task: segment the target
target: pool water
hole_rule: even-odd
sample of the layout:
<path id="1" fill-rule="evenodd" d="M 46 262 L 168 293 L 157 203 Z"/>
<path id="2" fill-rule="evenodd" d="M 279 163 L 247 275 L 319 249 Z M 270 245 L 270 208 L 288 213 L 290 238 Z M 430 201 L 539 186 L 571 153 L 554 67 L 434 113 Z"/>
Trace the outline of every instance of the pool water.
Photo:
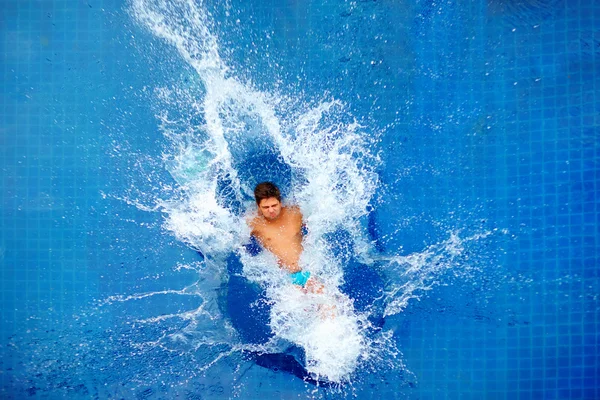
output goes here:
<path id="1" fill-rule="evenodd" d="M 395 1 L 237 1 L 85 0 L 71 1 L 3 1 L 0 17 L 2 179 L 0 245 L 0 353 L 0 398 L 15 398 L 209 398 L 600 399 L 599 312 L 599 123 L 598 74 L 600 7 L 592 2 L 555 0 Z M 252 211 L 252 185 L 266 179 L 278 182 L 287 200 L 300 204 L 309 228 L 305 243 L 309 268 L 332 288 L 339 315 L 332 320 L 297 316 L 294 305 L 310 309 L 310 300 L 278 284 L 279 275 L 265 251 L 254 257 L 247 253 L 244 214 Z"/>

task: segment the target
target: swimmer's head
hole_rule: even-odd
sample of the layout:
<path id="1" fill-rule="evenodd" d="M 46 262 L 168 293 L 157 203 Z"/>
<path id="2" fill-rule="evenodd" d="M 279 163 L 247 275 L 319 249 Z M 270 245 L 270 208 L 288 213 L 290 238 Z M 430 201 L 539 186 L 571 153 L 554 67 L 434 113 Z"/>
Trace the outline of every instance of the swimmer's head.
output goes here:
<path id="1" fill-rule="evenodd" d="M 271 182 L 263 182 L 256 185 L 254 191 L 255 199 L 258 206 L 261 200 L 270 198 L 274 198 L 281 202 L 281 196 L 279 188 Z"/>
<path id="2" fill-rule="evenodd" d="M 270 182 L 261 182 L 255 188 L 254 193 L 256 202 L 260 212 L 267 220 L 273 220 L 277 218 L 281 212 L 281 195 L 279 190 L 276 185 Z"/>

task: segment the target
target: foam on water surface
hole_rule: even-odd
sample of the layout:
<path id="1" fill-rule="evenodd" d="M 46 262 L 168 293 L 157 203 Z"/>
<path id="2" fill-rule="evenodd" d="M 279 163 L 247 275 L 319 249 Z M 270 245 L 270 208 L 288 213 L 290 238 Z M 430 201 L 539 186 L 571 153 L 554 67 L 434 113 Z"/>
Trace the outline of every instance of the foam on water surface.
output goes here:
<path id="1" fill-rule="evenodd" d="M 198 309 L 159 317 L 139 319 L 139 323 L 151 324 L 168 319 L 180 319 L 190 322 L 178 331 L 164 335 L 154 343 L 169 349 L 197 349 L 203 346 L 223 346 L 224 351 L 197 366 L 202 370 L 236 351 L 271 353 L 283 351 L 291 345 L 302 348 L 306 372 L 318 380 L 341 383 L 350 381 L 360 368 L 373 368 L 374 360 L 395 359 L 391 364 L 401 366 L 391 333 L 371 323 L 375 319 L 401 312 L 409 300 L 435 285 L 437 275 L 452 267 L 452 262 L 461 252 L 462 239 L 454 234 L 448 242 L 427 249 L 422 253 L 404 257 L 377 254 L 368 237 L 365 220 L 374 195 L 381 184 L 375 171 L 380 163 L 376 150 L 378 131 L 362 126 L 348 112 L 344 103 L 334 99 L 315 101 L 261 91 L 238 80 L 221 56 L 218 39 L 212 32 L 210 16 L 201 3 L 189 0 L 131 0 L 130 12 L 135 21 L 161 41 L 175 48 L 186 66 L 193 68 L 198 78 L 194 85 L 182 82 L 175 87 L 156 87 L 153 101 L 159 126 L 168 142 L 163 157 L 164 164 L 174 180 L 176 188 L 153 200 L 154 206 L 142 209 L 163 211 L 165 217 L 164 228 L 189 246 L 201 252 L 204 258 L 197 282 L 188 288 L 168 293 L 197 296 L 202 301 Z M 291 284 L 286 273 L 279 268 L 274 257 L 266 251 L 253 258 L 242 249 L 250 234 L 246 221 L 255 211 L 252 195 L 255 184 L 270 179 L 280 186 L 288 203 L 300 205 L 309 233 L 305 236 L 301 266 L 325 286 L 322 294 L 307 294 Z M 217 286 L 226 285 L 233 273 L 264 290 L 269 311 L 269 327 L 274 336 L 264 343 L 244 343 L 236 333 L 219 303 Z M 345 283 L 344 270 L 352 261 L 379 274 L 399 276 L 390 280 L 378 299 L 358 310 L 355 301 L 340 289 Z M 111 298 L 108 302 L 124 302 L 165 294 L 157 292 Z M 240 271 L 228 271 L 228 258 L 234 252 L 243 264 Z"/>
<path id="2" fill-rule="evenodd" d="M 300 205 L 310 232 L 306 239 L 302 264 L 328 288 L 323 295 L 309 295 L 292 285 L 268 253 L 252 259 L 241 252 L 244 277 L 263 286 L 271 305 L 270 327 L 277 337 L 301 347 L 305 352 L 307 372 L 338 382 L 348 379 L 364 355 L 369 353 L 365 318 L 354 311 L 351 300 L 337 289 L 343 278 L 342 266 L 329 254 L 324 234 L 344 228 L 359 237 L 362 233 L 357 219 L 366 214 L 366 208 L 377 185 L 377 179 L 373 171 L 377 163 L 358 124 L 338 122 L 346 118 L 344 105 L 334 100 L 323 101 L 310 108 L 299 101 L 293 108 L 284 97 L 259 91 L 238 81 L 220 57 L 217 38 L 211 33 L 209 16 L 201 6 L 191 1 L 135 1 L 131 2 L 131 12 L 135 19 L 158 38 L 166 40 L 197 73 L 201 80 L 202 94 L 194 98 L 191 88 L 157 88 L 157 112 L 161 128 L 171 145 L 164 157 L 166 166 L 180 187 L 182 196 L 160 200 L 160 207 L 166 214 L 165 228 L 192 247 L 201 251 L 213 266 L 213 273 L 226 280 L 224 258 L 233 251 L 237 251 L 250 235 L 245 220 L 254 210 L 252 192 L 255 184 L 268 178 L 279 184 L 289 200 Z M 182 115 L 181 106 L 200 118 L 170 117 Z M 280 164 L 280 175 L 268 176 L 274 164 Z M 333 309 L 333 315 L 322 316 L 324 307 Z M 207 290 L 199 296 L 210 296 Z M 288 115 L 285 121 L 277 116 Z M 226 316 L 214 316 L 225 321 Z M 194 125 L 192 120 L 203 123 Z"/>

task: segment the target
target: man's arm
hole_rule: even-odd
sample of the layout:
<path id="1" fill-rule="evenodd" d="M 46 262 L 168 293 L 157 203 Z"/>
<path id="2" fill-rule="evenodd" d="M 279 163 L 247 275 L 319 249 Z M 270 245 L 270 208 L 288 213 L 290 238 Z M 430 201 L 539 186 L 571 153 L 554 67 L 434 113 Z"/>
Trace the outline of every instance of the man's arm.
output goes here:
<path id="1" fill-rule="evenodd" d="M 262 247 L 260 243 L 260 242 L 256 236 L 252 235 L 248 244 L 244 244 L 243 246 L 246 250 L 251 256 L 255 256 L 262 252 Z"/>
<path id="2" fill-rule="evenodd" d="M 299 209 L 298 208 L 298 213 L 300 221 L 301 227 L 301 234 L 303 237 L 307 235 L 308 235 L 308 228 Z"/>
<path id="3" fill-rule="evenodd" d="M 255 218 L 247 222 L 251 230 L 250 235 L 250 239 L 249 243 L 242 245 L 251 256 L 256 256 L 262 251 L 262 247 L 260 241 L 258 237 L 258 231 L 256 227 L 256 223 Z"/>
<path id="4" fill-rule="evenodd" d="M 308 233 L 308 229 L 303 219 L 303 216 L 298 206 L 290 206 L 289 209 L 292 214 L 293 212 L 294 218 L 299 225 L 300 227 L 300 232 L 301 236 L 306 236 Z"/>

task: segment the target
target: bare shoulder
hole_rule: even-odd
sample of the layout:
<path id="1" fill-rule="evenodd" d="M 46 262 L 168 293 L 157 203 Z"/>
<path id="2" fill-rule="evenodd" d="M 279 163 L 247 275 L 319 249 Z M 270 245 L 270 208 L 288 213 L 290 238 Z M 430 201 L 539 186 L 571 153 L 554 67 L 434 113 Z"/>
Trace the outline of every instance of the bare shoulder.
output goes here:
<path id="1" fill-rule="evenodd" d="M 286 210 L 291 218 L 293 219 L 301 222 L 303 218 L 300 208 L 296 205 L 292 205 L 294 206 L 288 206 L 287 205 Z"/>
<path id="2" fill-rule="evenodd" d="M 285 209 L 288 214 L 294 216 L 301 215 L 301 212 L 299 206 L 295 205 L 290 205 L 292 206 L 286 206 Z"/>
<path id="3" fill-rule="evenodd" d="M 256 233 L 261 230 L 260 229 L 261 225 L 261 220 L 260 216 L 256 215 L 252 215 L 254 216 L 249 216 L 246 220 L 247 224 L 250 228 L 252 234 Z"/>

